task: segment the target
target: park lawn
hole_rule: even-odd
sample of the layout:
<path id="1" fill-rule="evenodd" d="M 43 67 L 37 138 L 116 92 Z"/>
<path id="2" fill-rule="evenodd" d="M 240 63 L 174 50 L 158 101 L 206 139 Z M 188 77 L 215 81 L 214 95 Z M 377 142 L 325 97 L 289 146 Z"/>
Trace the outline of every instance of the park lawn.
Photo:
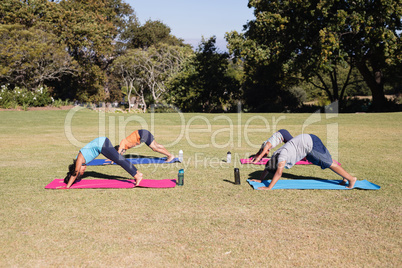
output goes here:
<path id="1" fill-rule="evenodd" d="M 3 156 L 0 165 L 0 267 L 112 266 L 121 267 L 262 267 L 317 266 L 354 267 L 401 267 L 401 183 L 402 113 L 360 114 L 184 114 L 171 113 L 141 114 L 112 114 L 79 109 L 67 111 L 0 111 L 0 150 Z M 174 179 L 180 167 L 185 169 L 184 186 L 171 189 L 112 189 L 44 190 L 45 186 L 55 178 L 63 178 L 81 146 L 99 136 L 108 136 L 114 145 L 137 128 L 147 128 L 155 135 L 156 140 L 176 155 L 181 148 L 184 152 L 184 163 L 156 165 L 137 165 L 138 169 L 149 179 Z M 258 178 L 264 166 L 240 165 L 238 160 L 258 151 L 257 147 L 275 131 L 283 128 L 288 129 L 292 134 L 313 133 L 320 137 L 343 167 L 360 180 L 366 179 L 381 186 L 379 191 L 291 190 L 255 191 L 246 183 L 247 178 Z M 339 179 L 333 172 L 314 166 L 296 166 L 285 172 L 283 179 L 312 178 Z M 111 177 L 128 178 L 128 174 L 118 166 L 87 167 L 87 179 Z M 151 156 L 160 156 L 143 145 L 127 153 Z M 240 168 L 241 185 L 234 185 L 234 167 Z M 232 163 L 225 163 L 227 150 L 232 152 Z"/>

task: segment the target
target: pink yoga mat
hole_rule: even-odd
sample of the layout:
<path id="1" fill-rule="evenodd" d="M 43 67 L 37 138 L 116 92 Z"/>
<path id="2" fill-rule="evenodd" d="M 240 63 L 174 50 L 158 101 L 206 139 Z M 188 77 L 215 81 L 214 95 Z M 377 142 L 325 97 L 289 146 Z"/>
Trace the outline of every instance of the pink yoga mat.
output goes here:
<path id="1" fill-rule="evenodd" d="M 84 188 L 88 189 L 111 188 L 118 189 L 127 188 L 135 188 L 134 180 L 114 180 L 96 179 L 91 180 L 81 180 L 73 184 L 69 189 L 84 189 Z M 138 187 L 149 188 L 171 188 L 175 187 L 176 183 L 176 179 L 168 180 L 170 179 L 158 180 L 151 180 L 143 179 Z M 44 188 L 47 189 L 66 189 L 66 185 L 63 181 L 63 179 L 55 179 Z"/>
<path id="2" fill-rule="evenodd" d="M 176 185 L 176 179 L 174 179 L 168 180 L 170 179 L 159 180 L 143 179 L 137 187 L 150 188 L 174 188 Z"/>
<path id="3" fill-rule="evenodd" d="M 259 161 L 260 162 L 254 163 L 257 165 L 264 165 L 268 162 L 269 158 L 264 158 Z M 297 161 L 296 165 L 307 165 L 312 164 L 312 163 L 306 160 L 302 160 L 298 162 Z M 252 160 L 253 159 L 250 158 L 246 159 L 240 159 L 241 164 L 251 164 Z M 342 165 L 336 161 L 335 161 L 338 165 Z"/>

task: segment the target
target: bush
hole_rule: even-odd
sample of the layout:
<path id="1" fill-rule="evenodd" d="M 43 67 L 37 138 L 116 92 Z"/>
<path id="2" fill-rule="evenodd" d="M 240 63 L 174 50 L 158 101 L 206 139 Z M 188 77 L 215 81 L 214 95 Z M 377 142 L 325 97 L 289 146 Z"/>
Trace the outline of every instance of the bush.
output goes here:
<path id="1" fill-rule="evenodd" d="M 25 88 L 16 87 L 13 89 L 9 89 L 9 85 L 2 85 L 0 91 L 0 107 L 7 108 L 13 108 L 17 106 L 21 106 L 25 108 L 30 106 L 37 107 L 46 106 L 54 102 L 53 98 L 50 96 L 50 92 L 46 86 L 41 86 L 34 90 L 30 91 Z"/>
<path id="2" fill-rule="evenodd" d="M 291 87 L 283 90 L 280 97 L 282 101 L 282 105 L 289 111 L 294 111 L 301 107 L 303 104 L 307 99 L 307 94 L 302 88 L 296 87 Z"/>

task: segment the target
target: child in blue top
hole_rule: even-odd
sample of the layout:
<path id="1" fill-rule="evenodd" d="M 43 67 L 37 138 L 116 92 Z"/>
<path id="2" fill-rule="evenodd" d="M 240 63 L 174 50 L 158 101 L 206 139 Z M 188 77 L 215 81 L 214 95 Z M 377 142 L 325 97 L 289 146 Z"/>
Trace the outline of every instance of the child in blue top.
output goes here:
<path id="1" fill-rule="evenodd" d="M 67 183 L 67 188 L 70 188 L 74 181 L 81 177 L 84 173 L 86 168 L 86 164 L 90 162 L 94 159 L 100 154 L 102 154 L 106 157 L 122 167 L 134 178 L 136 182 L 136 186 L 138 186 L 143 178 L 143 174 L 137 171 L 137 169 L 131 163 L 118 153 L 111 143 L 107 137 L 100 137 L 95 139 L 90 142 L 80 150 L 76 158 L 73 162 L 69 167 L 69 171 L 63 182 Z"/>

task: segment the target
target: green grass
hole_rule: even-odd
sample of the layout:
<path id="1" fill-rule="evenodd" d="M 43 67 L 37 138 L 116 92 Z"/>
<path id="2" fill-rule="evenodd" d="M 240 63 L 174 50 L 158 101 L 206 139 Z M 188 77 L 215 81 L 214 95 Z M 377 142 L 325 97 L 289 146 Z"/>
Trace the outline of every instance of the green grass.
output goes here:
<path id="1" fill-rule="evenodd" d="M 65 133 L 65 123 L 70 111 L 0 111 L 0 148 L 3 158 L 0 164 L 0 267 L 57 267 L 61 266 L 96 267 L 274 267 L 309 266 L 353 267 L 401 267 L 401 181 L 402 113 L 366 114 L 344 114 L 331 118 L 321 115 L 321 121 L 303 128 L 303 124 L 311 114 L 184 114 L 182 119 L 178 114 L 133 115 L 111 114 L 104 115 L 88 110 L 79 110 L 72 117 L 72 133 L 79 142 L 85 143 L 100 135 L 107 135 L 115 145 L 126 135 L 142 126 L 152 130 L 158 142 L 167 145 L 177 139 L 182 132 L 184 137 L 168 149 L 177 155 L 181 148 L 185 155 L 185 163 L 165 165 L 137 165 L 145 178 L 158 179 L 176 178 L 179 168 L 185 168 L 185 185 L 171 189 L 117 189 L 45 190 L 44 187 L 54 179 L 64 177 L 68 166 L 80 148 L 69 141 Z M 338 130 L 338 160 L 346 170 L 361 180 L 366 179 L 382 187 L 379 191 L 352 190 L 348 191 L 296 190 L 255 191 L 245 182 L 247 178 L 259 176 L 263 166 L 239 166 L 239 159 L 257 151 L 247 141 L 259 146 L 274 131 L 284 127 L 295 135 L 304 132 L 317 134 L 327 144 L 328 131 Z M 286 171 L 283 180 L 295 176 L 339 179 L 333 172 L 313 166 L 296 166 Z M 128 178 L 128 174 L 118 166 L 87 167 L 91 179 L 108 175 Z M 159 156 L 145 146 L 127 152 L 135 154 Z M 234 185 L 233 167 L 240 168 L 242 185 Z M 232 164 L 225 163 L 226 153 L 232 151 Z M 262 117 L 270 124 L 267 129 Z"/>

